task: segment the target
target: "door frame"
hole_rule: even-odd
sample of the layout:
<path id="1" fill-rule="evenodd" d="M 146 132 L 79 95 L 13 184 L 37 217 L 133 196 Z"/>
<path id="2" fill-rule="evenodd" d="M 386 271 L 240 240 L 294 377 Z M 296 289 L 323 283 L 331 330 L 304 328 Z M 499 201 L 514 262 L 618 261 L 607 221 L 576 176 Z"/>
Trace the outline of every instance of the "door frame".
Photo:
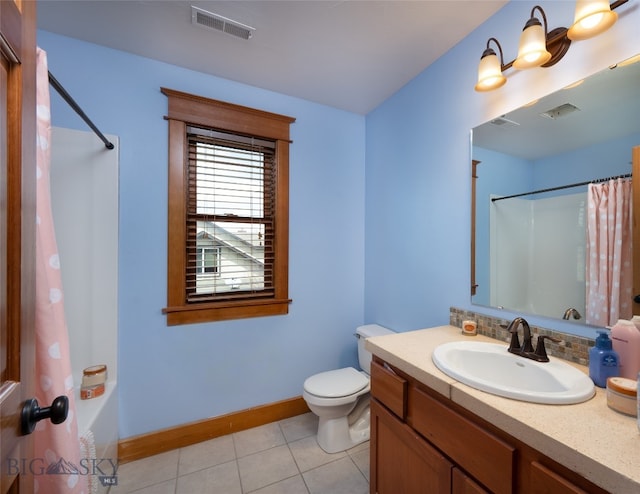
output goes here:
<path id="1" fill-rule="evenodd" d="M 33 458 L 33 442 L 30 436 L 22 436 L 20 419 L 23 402 L 35 394 L 35 299 L 36 169 L 36 2 L 25 0 L 2 0 L 0 4 L 0 54 L 6 61 L 6 103 L 3 133 L 7 134 L 2 150 L 6 176 L 5 201 L 6 225 L 2 225 L 6 252 L 6 262 L 0 268 L 5 274 L 6 291 L 3 296 L 4 312 L 1 323 L 4 352 L 3 374 L 0 379 L 1 445 L 2 465 L 0 478 L 1 492 L 33 492 L 34 476 L 20 468 L 23 462 Z M 12 470 L 7 459 L 12 459 Z"/>

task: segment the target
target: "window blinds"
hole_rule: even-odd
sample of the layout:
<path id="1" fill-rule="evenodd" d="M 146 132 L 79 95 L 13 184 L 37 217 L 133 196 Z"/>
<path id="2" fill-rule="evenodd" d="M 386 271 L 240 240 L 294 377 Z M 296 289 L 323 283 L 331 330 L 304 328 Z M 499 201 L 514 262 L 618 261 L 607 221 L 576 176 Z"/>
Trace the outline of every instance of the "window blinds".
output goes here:
<path id="1" fill-rule="evenodd" d="M 275 213 L 275 142 L 189 126 L 187 130 L 188 150 L 187 205 L 187 237 L 186 296 L 188 301 L 219 300 L 253 297 L 270 297 L 274 295 L 273 282 Z"/>

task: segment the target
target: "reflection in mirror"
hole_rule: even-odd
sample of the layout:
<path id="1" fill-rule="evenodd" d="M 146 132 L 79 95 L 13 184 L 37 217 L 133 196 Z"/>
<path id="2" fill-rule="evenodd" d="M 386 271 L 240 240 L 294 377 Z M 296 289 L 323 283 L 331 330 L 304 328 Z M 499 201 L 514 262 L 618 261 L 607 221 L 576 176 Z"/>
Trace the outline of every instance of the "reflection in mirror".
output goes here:
<path id="1" fill-rule="evenodd" d="M 471 303 L 597 326 L 613 325 L 618 318 L 630 318 L 633 310 L 631 229 L 632 187 L 640 187 L 640 182 L 632 184 L 631 150 L 640 144 L 640 63 L 622 63 L 477 127 L 472 130 L 472 160 L 477 163 L 475 176 L 475 251 L 475 291 Z M 611 208 L 616 200 L 621 206 L 615 217 L 619 228 L 596 225 L 596 220 L 614 217 L 612 210 L 605 214 L 591 215 L 595 201 L 610 200 Z M 605 246 L 605 239 L 611 239 L 611 245 Z"/>

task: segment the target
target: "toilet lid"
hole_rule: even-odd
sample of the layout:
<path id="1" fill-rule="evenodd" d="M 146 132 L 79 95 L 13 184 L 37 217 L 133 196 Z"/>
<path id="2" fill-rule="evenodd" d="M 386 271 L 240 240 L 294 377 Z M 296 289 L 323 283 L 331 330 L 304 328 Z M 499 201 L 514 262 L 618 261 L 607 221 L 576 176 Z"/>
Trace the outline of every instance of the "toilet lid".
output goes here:
<path id="1" fill-rule="evenodd" d="M 355 393 L 366 387 L 370 380 L 362 373 L 351 367 L 319 373 L 307 378 L 304 384 L 304 389 L 311 394 L 322 397 L 335 398 L 347 396 Z"/>

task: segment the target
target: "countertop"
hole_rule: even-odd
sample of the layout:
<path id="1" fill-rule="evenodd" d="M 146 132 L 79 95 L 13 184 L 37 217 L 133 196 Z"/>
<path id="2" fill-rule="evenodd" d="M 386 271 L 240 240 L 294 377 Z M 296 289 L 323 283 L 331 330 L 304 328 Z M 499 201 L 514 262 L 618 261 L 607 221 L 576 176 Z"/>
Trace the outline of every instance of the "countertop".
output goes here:
<path id="1" fill-rule="evenodd" d="M 596 396 L 586 402 L 572 405 L 547 405 L 523 402 L 497 396 L 477 390 L 459 382 L 440 371 L 431 360 L 432 351 L 440 344 L 452 341 L 473 339 L 477 341 L 499 342 L 483 335 L 467 336 L 461 334 L 461 329 L 453 326 L 441 326 L 432 328 L 367 338 L 365 346 L 369 351 L 431 388 L 558 462 L 575 471 L 595 484 L 612 493 L 627 494 L 640 491 L 640 434 L 635 417 L 626 416 L 607 407 L 605 389 L 596 387 Z M 588 374 L 587 367 L 567 362 L 577 368 Z"/>

